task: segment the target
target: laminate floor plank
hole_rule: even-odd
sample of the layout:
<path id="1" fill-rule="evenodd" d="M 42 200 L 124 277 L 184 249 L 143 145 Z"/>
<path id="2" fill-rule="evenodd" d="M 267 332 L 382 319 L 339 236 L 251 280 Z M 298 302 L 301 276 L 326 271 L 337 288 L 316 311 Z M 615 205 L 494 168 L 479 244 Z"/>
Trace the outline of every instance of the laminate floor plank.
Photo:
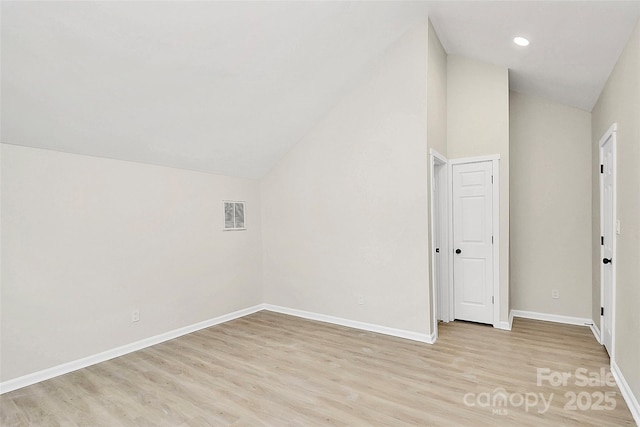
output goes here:
<path id="1" fill-rule="evenodd" d="M 608 356 L 587 328 L 516 318 L 512 332 L 460 321 L 439 325 L 439 341 L 433 345 L 262 311 L 0 396 L 0 425 L 5 426 L 174 426 L 178 427 L 243 426 L 474 426 L 631 426 L 635 424 L 617 386 L 604 384 L 582 386 L 576 382 L 576 369 L 581 368 L 586 375 L 610 374 Z M 538 385 L 538 368 L 554 373 L 571 373 L 567 384 L 553 385 L 547 380 Z"/>

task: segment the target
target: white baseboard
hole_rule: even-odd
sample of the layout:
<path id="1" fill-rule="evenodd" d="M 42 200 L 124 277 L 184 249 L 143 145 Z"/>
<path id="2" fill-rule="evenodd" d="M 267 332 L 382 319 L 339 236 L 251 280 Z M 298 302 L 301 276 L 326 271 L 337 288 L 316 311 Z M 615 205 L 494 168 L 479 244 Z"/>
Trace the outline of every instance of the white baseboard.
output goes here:
<path id="1" fill-rule="evenodd" d="M 560 323 L 573 325 L 588 326 L 593 323 L 591 319 L 560 315 L 527 311 L 519 310 L 511 310 L 510 317 L 512 318 L 516 317 Z"/>
<path id="2" fill-rule="evenodd" d="M 504 330 L 510 331 L 511 329 L 511 325 L 509 321 L 501 321 L 494 324 L 494 328 Z"/>
<path id="3" fill-rule="evenodd" d="M 321 314 L 269 304 L 263 304 L 263 308 L 266 310 L 322 322 L 345 326 L 353 328 L 402 338 L 430 344 L 434 343 L 436 338 L 435 333 L 431 334 L 423 334 L 415 332 L 398 329 L 362 322 Z"/>
<path id="4" fill-rule="evenodd" d="M 154 336 L 119 347 L 73 361 L 29 374 L 10 380 L 0 383 L 0 394 L 8 392 L 59 376 L 74 371 L 130 353 L 157 344 L 206 328 L 245 316 L 254 313 L 263 309 L 262 304 L 233 312 L 178 329 Z"/>
<path id="5" fill-rule="evenodd" d="M 397 329 L 299 310 L 267 304 L 259 304 L 254 306 L 161 334 L 73 361 L 39 371 L 0 383 L 0 394 L 12 391 L 102 362 L 158 344 L 196 331 L 255 313 L 262 310 L 266 310 L 295 316 L 354 328 L 398 337 L 431 344 L 435 342 L 435 333 L 430 335 Z"/>
<path id="6" fill-rule="evenodd" d="M 621 391 L 623 397 L 637 425 L 640 426 L 640 404 L 623 375 L 619 367 L 615 361 L 611 359 L 611 371 L 616 382 Z"/>
<path id="7" fill-rule="evenodd" d="M 573 325 L 588 326 L 599 344 L 602 344 L 600 331 L 593 321 L 591 319 L 542 313 L 518 310 L 511 310 L 510 315 L 510 323 L 512 323 L 514 317 L 518 317 L 567 324 Z"/>
<path id="8" fill-rule="evenodd" d="M 511 311 L 509 317 L 507 321 L 500 321 L 494 324 L 494 328 L 504 330 L 510 331 L 512 329 L 513 317 L 513 311 Z"/>
<path id="9" fill-rule="evenodd" d="M 590 325 L 589 326 L 596 339 L 599 344 L 602 344 L 601 335 L 600 331 L 597 325 L 592 321 Z"/>

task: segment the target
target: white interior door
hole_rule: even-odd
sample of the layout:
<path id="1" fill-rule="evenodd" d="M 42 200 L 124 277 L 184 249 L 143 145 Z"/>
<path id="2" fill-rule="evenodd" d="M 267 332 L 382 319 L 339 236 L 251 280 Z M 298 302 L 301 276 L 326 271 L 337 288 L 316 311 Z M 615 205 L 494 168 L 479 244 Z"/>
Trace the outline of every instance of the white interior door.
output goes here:
<path id="1" fill-rule="evenodd" d="M 492 161 L 483 161 L 471 163 L 454 164 L 452 168 L 453 244 L 453 279 L 454 301 L 454 317 L 458 319 L 490 324 L 494 324 L 493 295 L 493 216 Z"/>
<path id="2" fill-rule="evenodd" d="M 616 221 L 615 214 L 615 160 L 614 156 L 615 130 L 604 136 L 600 146 L 601 172 L 600 176 L 601 184 L 601 263 L 601 286 L 602 290 L 601 313 L 601 326 L 602 342 L 610 355 L 612 355 L 613 347 L 613 333 L 612 328 L 614 311 L 613 294 L 615 275 L 615 261 L 614 257 L 615 247 L 615 225 Z"/>

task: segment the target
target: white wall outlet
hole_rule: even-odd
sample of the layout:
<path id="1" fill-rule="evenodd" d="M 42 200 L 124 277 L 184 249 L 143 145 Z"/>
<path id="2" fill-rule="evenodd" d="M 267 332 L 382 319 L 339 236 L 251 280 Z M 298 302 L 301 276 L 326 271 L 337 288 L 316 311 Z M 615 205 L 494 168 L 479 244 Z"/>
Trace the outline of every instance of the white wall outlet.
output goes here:
<path id="1" fill-rule="evenodd" d="M 136 309 L 132 311 L 131 316 L 131 321 L 134 322 L 138 322 L 140 319 L 140 314 L 138 309 Z"/>
<path id="2" fill-rule="evenodd" d="M 357 300 L 358 305 L 364 305 L 365 301 L 365 299 L 363 295 L 358 295 Z"/>
<path id="3" fill-rule="evenodd" d="M 552 289 L 552 299 L 559 299 L 559 291 L 554 289 L 553 291 Z"/>

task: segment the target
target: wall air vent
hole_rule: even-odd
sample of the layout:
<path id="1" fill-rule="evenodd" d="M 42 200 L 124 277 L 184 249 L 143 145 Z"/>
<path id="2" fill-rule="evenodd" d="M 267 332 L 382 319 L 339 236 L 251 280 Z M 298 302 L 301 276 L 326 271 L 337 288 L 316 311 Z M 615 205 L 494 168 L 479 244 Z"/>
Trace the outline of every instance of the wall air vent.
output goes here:
<path id="1" fill-rule="evenodd" d="M 224 207 L 224 229 L 222 229 L 226 231 L 235 230 L 246 230 L 245 215 L 245 202 L 241 201 L 223 201 Z"/>

